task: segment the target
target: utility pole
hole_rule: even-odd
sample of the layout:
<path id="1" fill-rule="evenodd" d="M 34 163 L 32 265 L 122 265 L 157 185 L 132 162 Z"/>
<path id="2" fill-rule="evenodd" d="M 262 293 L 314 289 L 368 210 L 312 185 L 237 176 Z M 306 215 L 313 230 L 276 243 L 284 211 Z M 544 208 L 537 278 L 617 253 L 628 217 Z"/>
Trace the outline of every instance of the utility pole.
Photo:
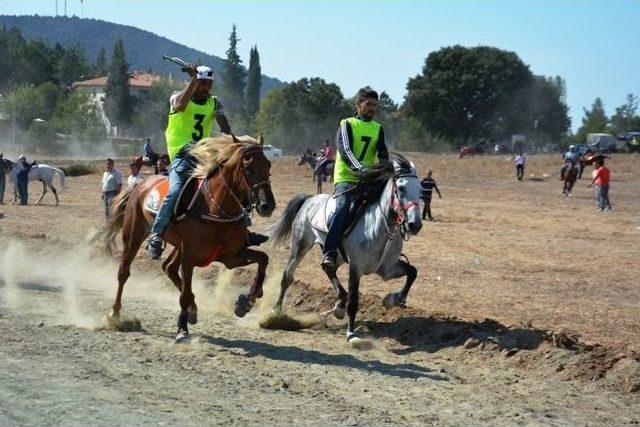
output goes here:
<path id="1" fill-rule="evenodd" d="M 55 0 L 55 16 L 58 16 L 58 0 Z"/>

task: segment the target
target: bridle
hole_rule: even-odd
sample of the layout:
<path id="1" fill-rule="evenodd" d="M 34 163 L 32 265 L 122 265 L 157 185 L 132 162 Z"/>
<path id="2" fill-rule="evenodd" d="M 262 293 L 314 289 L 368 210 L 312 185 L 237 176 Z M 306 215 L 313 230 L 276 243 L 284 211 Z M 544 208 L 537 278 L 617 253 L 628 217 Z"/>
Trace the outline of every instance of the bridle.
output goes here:
<path id="1" fill-rule="evenodd" d="M 394 175 L 392 179 L 391 200 L 391 207 L 395 217 L 395 218 L 391 227 L 386 220 L 384 222 L 389 240 L 393 240 L 397 229 L 400 228 L 403 239 L 408 240 L 410 236 L 406 232 L 407 215 L 409 210 L 413 208 L 419 208 L 419 199 L 409 201 L 403 204 L 396 184 L 397 179 L 405 177 L 418 179 L 418 176 L 412 171 L 402 171 L 399 173 Z"/>
<path id="2" fill-rule="evenodd" d="M 251 221 L 250 215 L 258 198 L 258 192 L 262 187 L 269 186 L 271 182 L 270 179 L 265 180 L 252 184 L 247 172 L 244 161 L 247 156 L 258 151 L 262 152 L 262 146 L 250 146 L 244 149 L 240 162 L 240 168 L 241 182 L 245 190 L 249 197 L 248 203 L 243 203 L 234 190 L 230 187 L 225 178 L 223 172 L 224 163 L 219 165 L 219 170 L 222 181 L 222 185 L 228 192 L 234 200 L 240 209 L 239 213 L 233 216 L 227 213 L 221 205 L 211 195 L 210 199 L 218 208 L 225 217 L 211 214 L 207 215 L 208 219 L 219 222 L 235 222 L 244 219 L 249 225 Z"/>

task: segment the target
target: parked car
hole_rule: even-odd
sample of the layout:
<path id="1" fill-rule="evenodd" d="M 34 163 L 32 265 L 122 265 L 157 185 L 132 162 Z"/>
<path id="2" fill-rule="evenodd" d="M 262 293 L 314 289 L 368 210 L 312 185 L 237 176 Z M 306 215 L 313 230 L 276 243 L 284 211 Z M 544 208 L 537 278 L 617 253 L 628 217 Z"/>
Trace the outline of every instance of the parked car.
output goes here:
<path id="1" fill-rule="evenodd" d="M 586 142 L 587 146 L 596 152 L 601 153 L 612 153 L 618 151 L 617 138 L 610 134 L 602 133 L 592 133 L 587 135 Z"/>
<path id="2" fill-rule="evenodd" d="M 283 157 L 282 156 L 282 150 L 274 147 L 270 145 L 264 145 L 263 147 L 263 151 L 266 157 L 270 159 L 279 158 Z"/>

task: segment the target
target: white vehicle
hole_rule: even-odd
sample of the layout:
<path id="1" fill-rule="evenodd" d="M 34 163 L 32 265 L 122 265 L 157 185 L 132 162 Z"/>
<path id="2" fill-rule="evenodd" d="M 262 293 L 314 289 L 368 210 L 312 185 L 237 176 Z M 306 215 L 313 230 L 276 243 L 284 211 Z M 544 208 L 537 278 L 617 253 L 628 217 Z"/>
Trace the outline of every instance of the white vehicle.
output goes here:
<path id="1" fill-rule="evenodd" d="M 274 147 L 270 145 L 264 145 L 263 147 L 263 151 L 265 155 L 268 159 L 281 158 L 282 156 L 282 150 Z"/>

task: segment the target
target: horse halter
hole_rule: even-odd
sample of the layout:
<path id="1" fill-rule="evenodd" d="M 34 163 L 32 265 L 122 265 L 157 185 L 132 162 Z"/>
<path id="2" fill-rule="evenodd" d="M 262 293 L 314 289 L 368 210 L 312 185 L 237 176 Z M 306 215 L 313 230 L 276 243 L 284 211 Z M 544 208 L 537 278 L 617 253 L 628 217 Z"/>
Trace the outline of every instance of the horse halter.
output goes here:
<path id="1" fill-rule="evenodd" d="M 403 177 L 418 178 L 417 175 L 412 172 L 402 172 L 393 178 L 392 183 L 392 208 L 396 215 L 395 221 L 397 225 L 404 225 L 407 220 L 407 215 L 408 211 L 412 208 L 419 208 L 419 199 L 414 200 L 403 204 L 399 201 L 401 200 L 396 183 L 396 180 Z"/>

